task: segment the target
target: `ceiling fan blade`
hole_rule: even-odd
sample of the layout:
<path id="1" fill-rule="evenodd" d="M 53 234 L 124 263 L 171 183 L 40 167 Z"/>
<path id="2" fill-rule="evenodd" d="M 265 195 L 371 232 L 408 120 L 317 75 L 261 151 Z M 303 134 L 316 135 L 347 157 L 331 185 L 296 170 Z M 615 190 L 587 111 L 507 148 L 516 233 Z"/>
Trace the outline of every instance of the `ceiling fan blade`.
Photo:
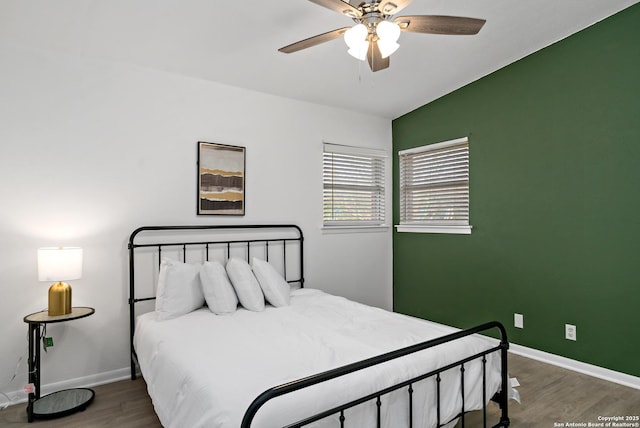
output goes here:
<path id="1" fill-rule="evenodd" d="M 367 55 L 368 62 L 370 67 L 373 72 L 388 68 L 390 62 L 389 57 L 383 59 L 377 43 L 372 41 L 369 44 Z"/>
<path id="2" fill-rule="evenodd" d="M 478 33 L 487 20 L 474 18 L 447 16 L 436 16 L 417 15 L 415 16 L 402 16 L 394 19 L 394 22 L 399 25 L 402 31 L 432 34 L 455 35 L 473 35 Z"/>
<path id="3" fill-rule="evenodd" d="M 294 43 L 278 49 L 278 51 L 285 53 L 291 53 L 317 45 L 334 39 L 343 36 L 345 32 L 350 28 L 348 27 L 345 27 L 338 29 L 314 36 Z"/>
<path id="4" fill-rule="evenodd" d="M 350 4 L 341 0 L 309 0 L 311 2 L 332 10 L 352 18 L 359 18 L 362 16 L 362 12 L 358 9 Z"/>
<path id="5" fill-rule="evenodd" d="M 385 15 L 392 15 L 397 13 L 404 8 L 410 4 L 413 0 L 384 0 L 379 3 L 378 10 Z"/>

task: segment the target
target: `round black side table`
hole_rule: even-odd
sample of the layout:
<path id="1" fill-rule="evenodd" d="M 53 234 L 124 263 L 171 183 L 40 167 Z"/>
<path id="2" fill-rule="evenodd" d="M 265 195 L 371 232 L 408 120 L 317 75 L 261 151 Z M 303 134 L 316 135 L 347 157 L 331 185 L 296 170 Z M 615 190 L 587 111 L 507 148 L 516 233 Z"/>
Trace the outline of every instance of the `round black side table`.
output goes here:
<path id="1" fill-rule="evenodd" d="M 42 326 L 47 324 L 64 322 L 83 318 L 94 314 L 95 310 L 89 307 L 73 307 L 70 314 L 54 316 L 49 316 L 47 310 L 31 314 L 24 317 L 24 321 L 29 327 L 29 338 L 28 375 L 29 383 L 34 384 L 34 391 L 29 393 L 27 411 L 29 423 L 35 418 L 43 419 L 61 417 L 84 409 L 93 401 L 95 394 L 93 390 L 86 388 L 73 388 L 59 391 L 40 397 L 40 346 L 39 342 Z"/>

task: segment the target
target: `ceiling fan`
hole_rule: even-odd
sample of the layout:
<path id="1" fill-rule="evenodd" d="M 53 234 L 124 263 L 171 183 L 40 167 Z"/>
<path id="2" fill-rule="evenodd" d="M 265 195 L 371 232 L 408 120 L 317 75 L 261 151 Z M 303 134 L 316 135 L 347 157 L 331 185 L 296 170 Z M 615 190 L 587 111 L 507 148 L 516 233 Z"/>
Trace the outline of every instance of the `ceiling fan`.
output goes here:
<path id="1" fill-rule="evenodd" d="M 397 42 L 401 31 L 430 34 L 451 35 L 473 35 L 478 33 L 486 21 L 482 19 L 436 15 L 418 15 L 394 17 L 392 16 L 410 4 L 412 0 L 366 0 L 361 2 L 356 6 L 342 0 L 308 0 L 314 3 L 342 14 L 353 19 L 357 24 L 352 27 L 344 27 L 311 37 L 280 48 L 280 52 L 291 53 L 317 45 L 343 36 L 349 48 L 348 53 L 361 60 L 367 59 L 371 70 L 375 72 L 389 67 L 389 57 L 399 46 Z"/>

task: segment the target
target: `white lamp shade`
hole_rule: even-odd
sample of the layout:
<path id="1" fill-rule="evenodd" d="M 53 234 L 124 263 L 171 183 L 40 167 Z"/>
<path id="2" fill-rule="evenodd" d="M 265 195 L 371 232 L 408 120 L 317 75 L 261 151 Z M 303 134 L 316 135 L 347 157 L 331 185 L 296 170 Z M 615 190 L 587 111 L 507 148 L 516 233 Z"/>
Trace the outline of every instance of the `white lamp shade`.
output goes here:
<path id="1" fill-rule="evenodd" d="M 355 58 L 365 61 L 369 44 L 368 39 L 368 30 L 364 24 L 358 24 L 345 32 L 344 37 L 345 42 L 349 48 L 348 53 Z"/>
<path id="2" fill-rule="evenodd" d="M 360 47 L 363 43 L 367 43 L 368 30 L 364 24 L 358 24 L 353 27 L 349 29 L 345 32 L 344 37 L 345 42 L 349 48 L 356 48 Z"/>
<path id="3" fill-rule="evenodd" d="M 396 42 L 399 38 L 401 32 L 400 27 L 396 24 L 389 21 L 382 21 L 377 24 L 376 29 L 376 33 L 379 39 L 388 42 Z"/>
<path id="4" fill-rule="evenodd" d="M 61 281 L 79 279 L 82 277 L 82 268 L 83 252 L 82 248 L 76 247 L 47 247 L 38 249 L 38 275 L 39 281 Z"/>
<path id="5" fill-rule="evenodd" d="M 379 39 L 377 43 L 381 54 L 382 58 L 386 58 L 390 56 L 392 54 L 399 48 L 399 44 L 394 41 L 385 40 L 383 39 Z"/>
<path id="6" fill-rule="evenodd" d="M 365 41 L 364 43 L 360 44 L 361 45 L 348 49 L 348 53 L 355 58 L 360 60 L 363 61 L 366 59 L 369 43 Z"/>

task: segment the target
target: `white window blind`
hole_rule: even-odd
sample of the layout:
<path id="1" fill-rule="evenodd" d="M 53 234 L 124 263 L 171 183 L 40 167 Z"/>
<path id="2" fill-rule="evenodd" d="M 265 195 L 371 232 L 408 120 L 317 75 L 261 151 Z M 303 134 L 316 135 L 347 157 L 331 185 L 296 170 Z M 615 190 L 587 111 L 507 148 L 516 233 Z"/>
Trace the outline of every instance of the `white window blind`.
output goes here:
<path id="1" fill-rule="evenodd" d="M 385 161 L 386 155 L 383 151 L 378 150 L 324 143 L 323 162 L 323 225 L 328 226 L 353 226 L 382 225 L 385 221 Z"/>
<path id="2" fill-rule="evenodd" d="M 400 172 L 400 226 L 404 225 L 445 227 L 441 230 L 425 230 L 434 232 L 459 233 L 470 233 L 469 220 L 469 146 L 467 137 L 454 140 L 420 147 L 399 152 Z M 456 231 L 456 226 L 463 226 L 463 229 Z"/>

